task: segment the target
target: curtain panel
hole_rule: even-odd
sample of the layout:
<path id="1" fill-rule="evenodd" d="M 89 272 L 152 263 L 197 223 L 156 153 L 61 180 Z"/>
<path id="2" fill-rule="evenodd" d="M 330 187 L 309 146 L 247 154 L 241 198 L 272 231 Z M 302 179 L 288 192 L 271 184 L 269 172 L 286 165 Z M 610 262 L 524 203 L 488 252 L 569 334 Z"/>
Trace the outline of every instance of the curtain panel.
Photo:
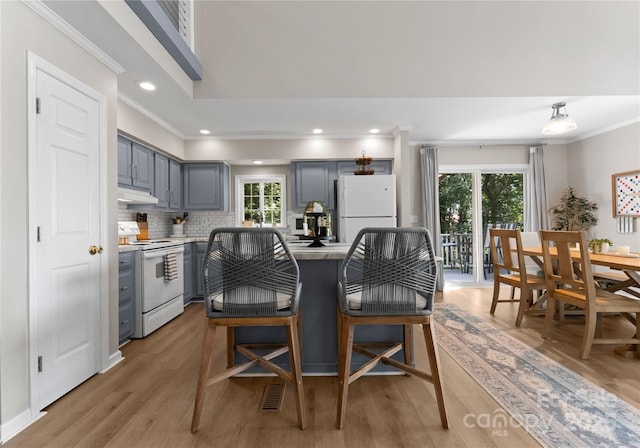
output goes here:
<path id="1" fill-rule="evenodd" d="M 535 232 L 542 229 L 549 229 L 549 224 L 546 188 L 543 159 L 543 149 L 541 145 L 530 148 L 529 165 L 529 170 L 527 179 L 527 192 L 525 200 L 525 220 L 524 231 Z"/>
<path id="2" fill-rule="evenodd" d="M 438 148 L 433 146 L 423 145 L 420 149 L 420 158 L 422 201 L 422 208 L 421 225 L 430 231 L 436 256 L 441 257 L 442 255 L 440 225 L 439 184 Z M 442 263 L 438 263 L 439 269 L 438 277 L 436 287 L 437 291 L 442 291 L 444 283 L 444 275 L 442 267 Z"/>

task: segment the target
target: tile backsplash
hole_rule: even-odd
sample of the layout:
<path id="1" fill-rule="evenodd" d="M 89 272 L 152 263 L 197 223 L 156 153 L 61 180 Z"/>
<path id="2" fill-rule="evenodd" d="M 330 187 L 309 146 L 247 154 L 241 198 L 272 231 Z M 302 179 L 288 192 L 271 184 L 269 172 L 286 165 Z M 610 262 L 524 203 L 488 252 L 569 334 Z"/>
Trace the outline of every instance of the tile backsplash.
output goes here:
<path id="1" fill-rule="evenodd" d="M 148 230 L 150 239 L 163 238 L 169 236 L 172 232 L 172 218 L 182 216 L 182 212 L 154 210 L 136 210 L 128 209 L 126 205 L 119 204 L 118 215 L 118 221 L 136 221 L 136 212 L 146 213 L 149 226 Z M 188 221 L 184 226 L 184 234 L 189 237 L 208 236 L 214 227 L 229 226 L 234 226 L 234 212 L 207 211 L 189 211 Z"/>

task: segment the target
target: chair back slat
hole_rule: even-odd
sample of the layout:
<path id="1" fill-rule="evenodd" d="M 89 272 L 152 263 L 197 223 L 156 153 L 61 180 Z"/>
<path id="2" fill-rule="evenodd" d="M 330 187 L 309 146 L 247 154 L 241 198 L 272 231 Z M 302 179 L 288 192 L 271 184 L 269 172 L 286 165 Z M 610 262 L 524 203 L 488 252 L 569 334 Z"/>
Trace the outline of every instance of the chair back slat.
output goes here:
<path id="1" fill-rule="evenodd" d="M 412 315 L 430 313 L 433 308 L 433 297 L 437 275 L 437 268 L 430 234 L 426 228 L 365 228 L 358 233 L 344 261 L 339 275 L 341 308 L 346 312 L 359 315 Z M 354 294 L 360 294 L 361 306 L 360 310 L 350 310 L 347 303 L 348 297 Z M 423 296 L 427 304 L 424 309 L 417 310 L 417 295 Z"/>
<path id="2" fill-rule="evenodd" d="M 280 233 L 275 228 L 246 228 L 216 228 L 211 232 L 202 271 L 205 300 L 207 304 L 207 313 L 209 317 L 273 316 L 295 312 L 299 301 L 299 267 Z M 289 300 L 290 306 L 283 310 L 283 297 Z"/>
<path id="3" fill-rule="evenodd" d="M 541 230 L 540 233 L 544 264 L 546 282 L 548 291 L 562 300 L 575 305 L 588 308 L 595 305 L 596 290 L 588 251 L 588 247 L 584 231 L 549 231 Z"/>
<path id="4" fill-rule="evenodd" d="M 494 266 L 494 275 L 500 275 L 502 269 L 520 276 L 522 281 L 526 283 L 527 272 L 526 265 L 522 249 L 521 232 L 517 229 L 489 229 L 491 238 L 490 242 L 493 262 Z"/>

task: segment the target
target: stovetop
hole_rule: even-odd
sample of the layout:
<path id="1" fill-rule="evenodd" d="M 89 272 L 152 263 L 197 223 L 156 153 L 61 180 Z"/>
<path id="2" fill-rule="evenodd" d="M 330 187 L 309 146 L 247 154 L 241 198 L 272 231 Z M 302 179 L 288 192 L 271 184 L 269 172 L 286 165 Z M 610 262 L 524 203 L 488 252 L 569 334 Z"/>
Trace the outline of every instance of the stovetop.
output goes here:
<path id="1" fill-rule="evenodd" d="M 167 247 L 180 246 L 184 244 L 184 243 L 180 241 L 159 239 L 157 240 L 139 240 L 134 242 L 130 242 L 129 245 L 134 246 L 140 246 L 140 250 L 148 250 L 162 248 Z"/>

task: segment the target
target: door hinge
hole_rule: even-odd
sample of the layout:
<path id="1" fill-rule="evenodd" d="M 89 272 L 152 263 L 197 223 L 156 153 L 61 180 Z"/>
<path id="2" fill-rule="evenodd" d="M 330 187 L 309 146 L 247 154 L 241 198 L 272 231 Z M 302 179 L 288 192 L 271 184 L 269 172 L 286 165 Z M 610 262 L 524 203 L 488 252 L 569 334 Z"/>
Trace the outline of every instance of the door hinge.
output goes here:
<path id="1" fill-rule="evenodd" d="M 42 359 L 42 355 L 38 356 L 38 372 L 42 372 L 43 370 Z"/>
<path id="2" fill-rule="evenodd" d="M 41 234 L 40 230 L 41 232 L 41 228 L 39 225 L 37 228 L 37 242 L 40 242 L 41 240 Z"/>
<path id="3" fill-rule="evenodd" d="M 36 114 L 40 114 L 40 98 L 36 98 Z"/>

